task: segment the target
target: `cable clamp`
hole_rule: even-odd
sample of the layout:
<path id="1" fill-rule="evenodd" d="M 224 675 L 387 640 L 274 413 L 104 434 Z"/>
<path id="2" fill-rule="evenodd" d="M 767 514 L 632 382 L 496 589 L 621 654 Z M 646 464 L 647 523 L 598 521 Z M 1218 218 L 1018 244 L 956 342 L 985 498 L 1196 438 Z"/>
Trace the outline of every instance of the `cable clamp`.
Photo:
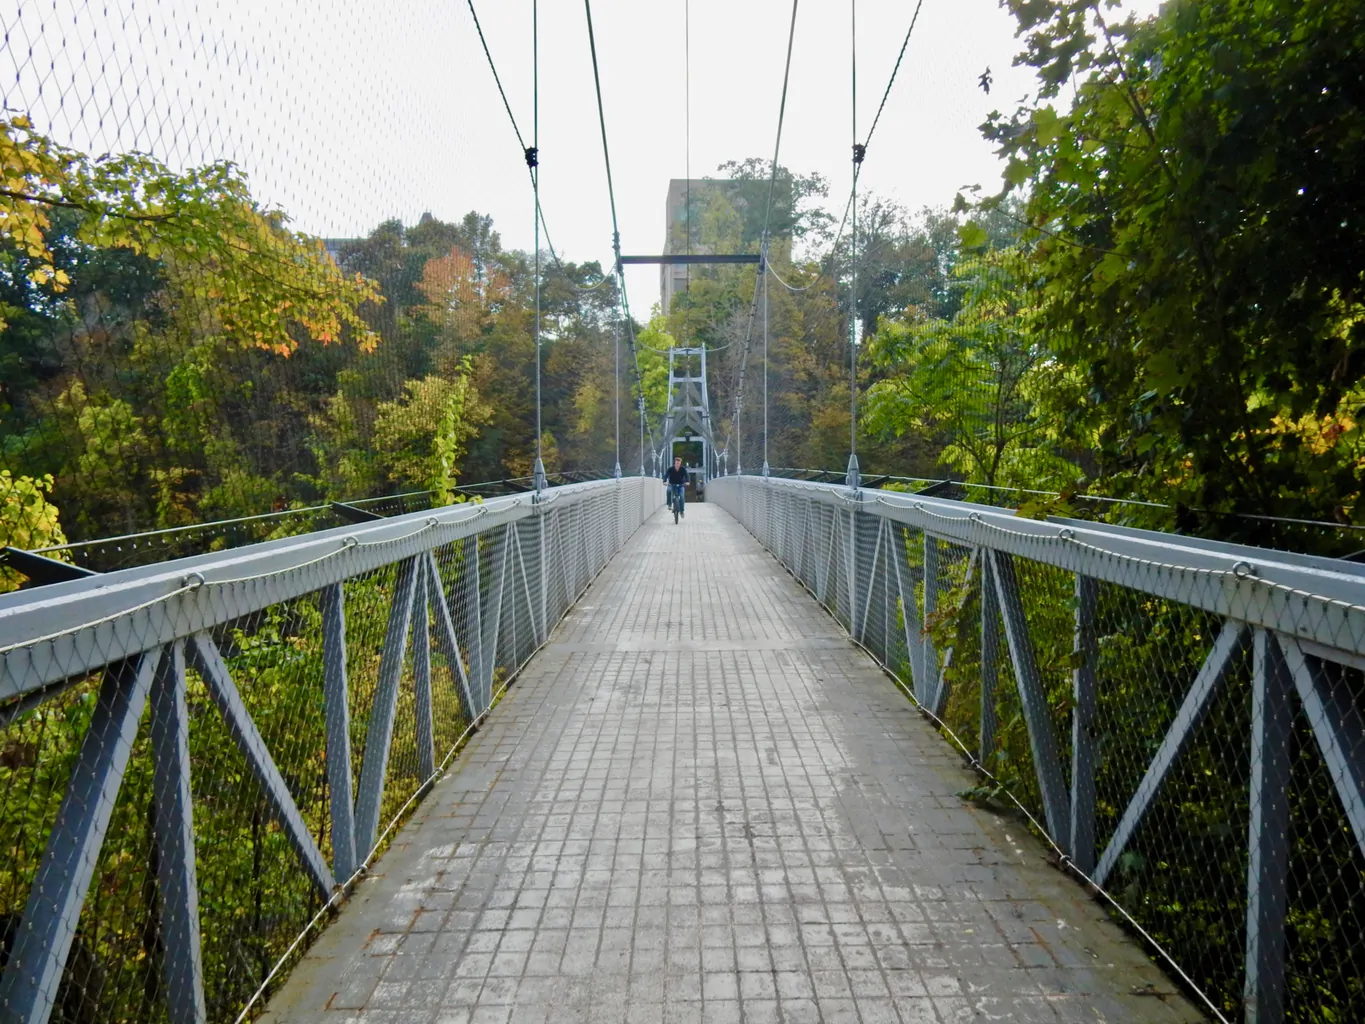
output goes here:
<path id="1" fill-rule="evenodd" d="M 181 579 L 181 586 L 187 589 L 194 590 L 198 589 L 204 585 L 206 581 L 202 574 L 198 572 L 191 572 Z"/>
<path id="2" fill-rule="evenodd" d="M 1076 539 L 1076 535 L 1074 530 L 1068 527 L 1069 528 L 1062 528 L 1057 535 L 1058 539 L 1066 541 L 1072 541 Z"/>
<path id="3" fill-rule="evenodd" d="M 428 517 L 425 521 L 427 527 L 434 528 L 441 525 L 440 520 L 434 516 L 432 517 Z"/>
<path id="4" fill-rule="evenodd" d="M 853 144 L 853 160 L 856 165 L 861 165 L 866 155 L 866 144 Z"/>
<path id="5" fill-rule="evenodd" d="M 1232 567 L 1233 574 L 1239 579 L 1243 579 L 1256 576 L 1256 567 L 1247 561 L 1237 561 Z"/>
<path id="6" fill-rule="evenodd" d="M 342 545 L 343 549 L 359 546 L 360 541 L 353 535 L 348 535 L 342 539 Z"/>
<path id="7" fill-rule="evenodd" d="M 533 169 L 538 167 L 538 147 L 527 147 L 524 151 L 524 156 L 528 167 Z"/>

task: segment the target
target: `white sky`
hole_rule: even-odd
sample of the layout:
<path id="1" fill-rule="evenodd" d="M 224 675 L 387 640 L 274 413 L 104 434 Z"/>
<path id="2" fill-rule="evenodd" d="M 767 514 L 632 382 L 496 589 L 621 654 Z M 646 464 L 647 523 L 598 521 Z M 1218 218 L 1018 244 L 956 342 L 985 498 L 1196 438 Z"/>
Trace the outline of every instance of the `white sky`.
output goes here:
<path id="1" fill-rule="evenodd" d="M 96 153 L 138 147 L 178 166 L 230 158 L 246 170 L 258 197 L 289 212 L 301 229 L 326 236 L 357 236 L 390 216 L 412 222 L 424 211 L 452 220 L 472 209 L 491 214 L 507 246 L 530 249 L 534 222 L 527 173 L 463 0 L 158 0 L 56 0 L 43 4 L 0 0 L 0 20 L 8 36 L 0 62 L 0 90 L 7 108 L 26 112 L 61 141 Z M 976 129 L 992 109 L 1008 109 L 1032 87 L 1031 75 L 1010 65 L 1019 47 L 1011 17 L 992 0 L 927 0 L 864 165 L 862 185 L 912 208 L 947 204 L 963 184 L 998 185 L 1000 167 Z M 662 248 L 667 181 L 686 174 L 684 0 L 596 0 L 593 11 L 623 250 L 628 253 L 658 252 Z M 691 174 L 701 178 L 725 160 L 772 156 L 791 6 L 786 0 L 691 0 Z M 610 261 L 611 229 L 583 5 L 574 0 L 540 2 L 540 135 L 542 203 L 556 249 L 568 259 Z M 851 176 L 850 22 L 848 0 L 806 0 L 798 14 L 780 162 L 800 173 L 818 171 L 831 181 L 831 205 L 841 212 Z M 857 32 L 859 136 L 866 135 L 914 9 L 913 0 L 860 0 Z M 532 127 L 531 0 L 475 0 L 490 48 L 528 144 Z M 635 314 L 643 318 L 658 295 L 658 269 L 640 266 L 627 278 Z M 1150 14 L 1159 0 L 1128 0 L 1127 8 Z M 976 84 L 988 65 L 995 81 L 989 97 Z"/>

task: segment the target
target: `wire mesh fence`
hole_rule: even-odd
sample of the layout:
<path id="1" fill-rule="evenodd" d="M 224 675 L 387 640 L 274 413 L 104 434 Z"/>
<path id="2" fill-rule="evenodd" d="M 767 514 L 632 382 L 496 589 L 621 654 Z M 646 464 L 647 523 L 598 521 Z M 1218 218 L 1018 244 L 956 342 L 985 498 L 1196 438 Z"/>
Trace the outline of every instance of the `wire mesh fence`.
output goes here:
<path id="1" fill-rule="evenodd" d="M 981 774 L 968 795 L 997 810 L 1025 814 L 1053 846 L 1058 863 L 1095 888 L 1124 923 L 1145 934 L 1155 955 L 1221 1019 L 1333 1021 L 1365 1016 L 1365 703 L 1365 576 L 1351 563 L 1076 523 L 1032 521 L 987 506 L 778 479 L 731 477 L 712 482 L 707 496 L 735 515 L 903 686 Z"/>
<path id="2" fill-rule="evenodd" d="M 311 926 L 330 912 L 521 666 L 616 550 L 662 500 L 656 482 L 633 479 L 553 488 L 541 493 L 407 515 L 102 577 L 0 596 L 0 909 L 4 946 L 0 1012 L 7 1021 L 232 1021 L 304 950 Z M 112 605 L 90 596 L 113 590 Z"/>
<path id="3" fill-rule="evenodd" d="M 355 520 L 350 508 L 378 516 L 395 516 L 443 505 L 443 495 L 432 491 L 415 491 L 284 510 L 230 520 L 208 522 L 36 548 L 33 553 L 66 561 L 98 573 L 240 547 L 246 545 L 333 528 Z M 525 477 L 458 485 L 454 490 L 458 500 L 478 501 L 509 494 L 525 493 L 534 489 L 533 478 Z M 610 472 L 571 471 L 547 474 L 547 482 L 554 487 L 611 477 Z M 24 585 L 22 570 L 9 566 L 20 586 Z M 0 547 L 0 566 L 4 566 L 5 552 Z"/>
<path id="4" fill-rule="evenodd" d="M 595 263 L 575 264 L 503 246 L 501 234 L 530 238 L 535 214 L 527 188 L 524 224 L 495 223 L 486 203 L 506 201 L 492 182 L 525 180 L 520 146 L 500 122 L 497 139 L 469 139 L 468 110 L 500 102 L 467 6 L 401 12 L 364 0 L 321 11 L 300 4 L 251 2 L 220 9 L 177 3 L 125 10 L 85 0 L 17 1 L 0 7 L 0 156 L 8 181 L 0 207 L 0 544 L 40 550 L 102 572 L 334 526 L 326 503 L 398 497 L 368 506 L 383 514 L 451 503 L 461 496 L 527 490 L 536 456 L 559 483 L 642 464 L 634 417 L 627 331 L 615 282 Z M 500 58 L 509 56 L 520 17 L 494 17 L 490 45 Z M 520 107 L 522 75 L 507 81 Z M 0 590 L 16 582 L 0 567 Z"/>

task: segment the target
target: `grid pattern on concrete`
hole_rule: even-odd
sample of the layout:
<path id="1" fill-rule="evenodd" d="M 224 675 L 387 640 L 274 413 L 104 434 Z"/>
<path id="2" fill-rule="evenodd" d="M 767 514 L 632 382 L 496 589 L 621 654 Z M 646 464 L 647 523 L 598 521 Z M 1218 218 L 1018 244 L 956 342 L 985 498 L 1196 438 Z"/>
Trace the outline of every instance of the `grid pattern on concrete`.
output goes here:
<path id="1" fill-rule="evenodd" d="M 380 1022 L 685 1021 L 1194 1021 L 1202 1019 L 1081 890 L 1045 863 L 1041 847 L 1016 824 L 966 804 L 956 794 L 972 783 L 957 758 L 876 667 L 724 511 L 704 504 L 690 506 L 681 526 L 661 515 L 645 525 L 555 632 L 352 900 L 309 952 L 269 1007 L 268 1021 Z"/>

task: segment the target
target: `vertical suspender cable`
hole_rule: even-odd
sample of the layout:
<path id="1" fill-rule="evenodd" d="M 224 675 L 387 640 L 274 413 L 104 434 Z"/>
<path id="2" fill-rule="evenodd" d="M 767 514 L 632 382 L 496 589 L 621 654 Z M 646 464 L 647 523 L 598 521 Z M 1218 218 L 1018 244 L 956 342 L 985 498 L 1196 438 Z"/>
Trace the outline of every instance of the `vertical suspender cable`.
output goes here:
<path id="1" fill-rule="evenodd" d="M 540 221 L 538 151 L 538 0 L 532 0 L 533 18 L 533 111 L 532 146 L 528 154 L 528 162 L 532 170 L 534 200 L 535 242 L 534 264 L 535 312 L 534 324 L 536 428 L 535 449 L 536 454 L 533 472 L 534 487 L 537 492 L 543 490 L 547 483 L 542 454 L 541 361 L 541 306 Z"/>
<path id="2" fill-rule="evenodd" d="M 743 404 L 745 377 L 761 285 L 760 274 L 765 282 L 768 270 L 769 228 L 775 184 L 778 171 L 778 162 L 794 41 L 794 32 L 799 4 L 799 0 L 793 0 L 783 81 L 773 158 L 770 167 L 770 177 L 766 202 L 764 223 L 760 244 L 761 256 L 758 274 L 755 279 L 753 296 L 748 316 L 744 344 L 741 354 L 735 396 L 734 436 L 737 442 L 737 460 L 736 473 L 741 471 L 738 455 L 740 432 L 739 428 Z M 765 356 L 765 394 L 766 390 L 766 360 Z M 729 448 L 729 437 L 724 448 Z M 765 398 L 765 425 L 766 421 L 766 402 Z"/>
<path id="3" fill-rule="evenodd" d="M 620 457 L 620 347 L 619 334 L 613 331 L 614 383 L 615 442 L 615 456 L 613 476 L 619 479 L 622 475 Z"/>
<path id="4" fill-rule="evenodd" d="M 613 228 L 613 251 L 616 259 L 615 272 L 617 277 L 628 342 L 635 370 L 641 439 L 641 452 L 640 475 L 644 475 L 644 442 L 647 425 L 643 379 L 639 364 L 638 352 L 634 343 L 633 322 L 630 313 L 623 266 L 621 262 L 620 236 L 614 196 L 614 187 L 611 170 L 600 82 L 600 76 L 596 51 L 590 0 L 585 0 L 585 11 L 593 70 L 598 111 Z M 653 429 L 649 427 L 650 443 L 653 447 Z"/>
<path id="5" fill-rule="evenodd" d="M 769 367 L 768 347 L 769 339 L 769 298 L 768 285 L 767 254 L 766 245 L 759 271 L 763 276 L 763 301 L 764 305 L 763 340 L 763 454 L 762 476 L 770 475 L 769 456 L 769 411 L 768 407 Z"/>
<path id="6" fill-rule="evenodd" d="M 857 226 L 857 187 L 860 167 L 866 148 L 857 141 L 856 0 L 851 0 L 851 113 L 853 146 L 850 275 L 850 455 L 848 463 L 846 481 L 849 487 L 858 489 L 860 476 L 857 454 L 857 367 L 860 326 L 858 316 L 857 274 L 858 237 Z"/>

